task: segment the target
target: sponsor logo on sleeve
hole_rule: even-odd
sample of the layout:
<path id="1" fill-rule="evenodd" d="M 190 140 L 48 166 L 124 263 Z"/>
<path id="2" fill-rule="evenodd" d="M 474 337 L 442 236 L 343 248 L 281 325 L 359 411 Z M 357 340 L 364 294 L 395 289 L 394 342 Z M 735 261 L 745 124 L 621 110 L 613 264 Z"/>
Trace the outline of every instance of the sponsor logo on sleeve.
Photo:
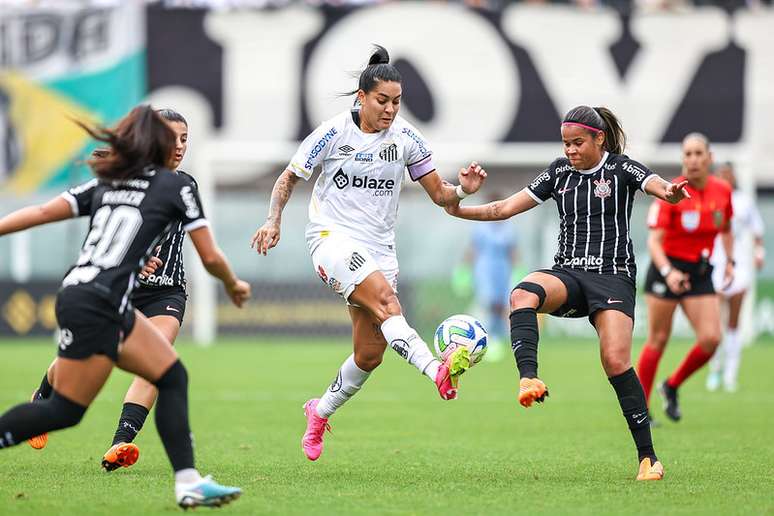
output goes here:
<path id="1" fill-rule="evenodd" d="M 186 208 L 185 216 L 191 219 L 195 219 L 200 217 L 200 210 L 197 203 L 194 195 L 192 191 L 191 186 L 187 185 L 181 188 L 180 193 L 181 198 Z"/>
<path id="2" fill-rule="evenodd" d="M 549 181 L 551 176 L 549 171 L 547 170 L 543 172 L 532 181 L 529 186 L 531 189 L 535 189 L 542 183 L 546 181 Z"/>
<path id="3" fill-rule="evenodd" d="M 633 176 L 637 182 L 642 182 L 646 176 L 646 172 L 640 168 L 633 164 L 627 161 L 622 164 L 622 168 L 627 172 Z"/>
<path id="4" fill-rule="evenodd" d="M 331 139 L 338 133 L 335 127 L 332 127 L 328 132 L 324 134 L 311 150 L 304 165 L 305 169 L 310 170 L 313 168 L 313 162 L 314 160 L 326 146 Z"/>
<path id="5" fill-rule="evenodd" d="M 426 148 L 426 144 L 423 139 L 418 136 L 415 132 L 408 128 L 403 128 L 401 132 L 406 135 L 416 143 L 420 154 L 423 158 L 429 155 L 430 151 Z"/>

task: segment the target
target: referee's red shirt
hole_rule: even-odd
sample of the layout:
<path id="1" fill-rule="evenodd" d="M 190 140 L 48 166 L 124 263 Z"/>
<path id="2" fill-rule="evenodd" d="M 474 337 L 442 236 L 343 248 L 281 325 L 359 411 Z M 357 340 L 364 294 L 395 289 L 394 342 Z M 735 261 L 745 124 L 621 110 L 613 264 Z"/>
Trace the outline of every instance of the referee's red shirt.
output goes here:
<path id="1" fill-rule="evenodd" d="M 692 197 L 673 205 L 659 199 L 655 200 L 651 206 L 648 218 L 649 228 L 664 228 L 663 247 L 666 255 L 682 260 L 693 262 L 699 262 L 703 251 L 707 250 L 711 254 L 716 236 L 720 232 L 729 231 L 733 213 L 731 197 L 732 190 L 729 184 L 713 176 L 709 176 L 704 188 L 698 191 L 687 184 L 686 189 Z M 676 183 L 685 180 L 682 175 L 672 182 Z"/>

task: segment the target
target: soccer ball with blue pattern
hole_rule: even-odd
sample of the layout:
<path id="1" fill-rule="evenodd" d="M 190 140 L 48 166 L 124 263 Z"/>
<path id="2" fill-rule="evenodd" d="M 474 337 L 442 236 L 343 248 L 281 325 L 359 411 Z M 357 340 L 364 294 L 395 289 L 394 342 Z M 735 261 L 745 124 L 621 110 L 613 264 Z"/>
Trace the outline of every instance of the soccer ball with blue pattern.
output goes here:
<path id="1" fill-rule="evenodd" d="M 481 323 L 473 317 L 465 314 L 458 314 L 448 318 L 439 325 L 434 336 L 434 347 L 439 357 L 444 360 L 456 349 L 461 346 L 467 347 L 470 353 L 471 365 L 478 363 L 483 359 L 487 349 L 488 334 Z"/>

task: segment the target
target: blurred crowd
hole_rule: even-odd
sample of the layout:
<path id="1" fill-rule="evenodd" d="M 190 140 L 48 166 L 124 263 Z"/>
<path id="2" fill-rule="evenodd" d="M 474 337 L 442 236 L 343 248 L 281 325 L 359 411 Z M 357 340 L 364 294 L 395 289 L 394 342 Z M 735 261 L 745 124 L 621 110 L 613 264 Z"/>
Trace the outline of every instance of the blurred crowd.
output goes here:
<path id="1" fill-rule="evenodd" d="M 522 3 L 537 4 L 572 4 L 584 9 L 593 9 L 606 6 L 615 8 L 623 12 L 638 11 L 655 11 L 680 12 L 694 7 L 715 6 L 731 11 L 743 8 L 757 9 L 771 6 L 773 0 L 517 0 Z M 326 6 L 343 7 L 393 3 L 400 0 L 133 0 L 160 4 L 172 8 L 208 8 L 222 10 L 245 8 L 276 8 L 294 5 Z M 62 5 L 63 3 L 104 6 L 118 5 L 126 0 L 0 0 L 0 6 L 52 7 Z M 512 0 L 428 0 L 439 3 L 463 4 L 477 9 L 497 11 L 517 1 Z"/>

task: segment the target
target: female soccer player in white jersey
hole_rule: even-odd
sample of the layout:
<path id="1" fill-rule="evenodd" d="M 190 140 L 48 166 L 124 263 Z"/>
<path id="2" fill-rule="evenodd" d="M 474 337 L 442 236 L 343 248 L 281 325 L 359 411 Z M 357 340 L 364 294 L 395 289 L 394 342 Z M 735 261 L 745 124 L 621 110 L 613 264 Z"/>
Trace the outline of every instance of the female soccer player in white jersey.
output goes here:
<path id="1" fill-rule="evenodd" d="M 738 189 L 734 169 L 730 163 L 725 163 L 716 171 L 716 175 L 730 184 L 733 190 L 732 195 L 733 215 L 731 223 L 734 245 L 733 257 L 736 262 L 733 279 L 729 285 L 725 285 L 724 271 L 727 259 L 721 237 L 716 238 L 711 261 L 713 265 L 712 279 L 721 301 L 728 305 L 728 318 L 723 339 L 710 362 L 710 373 L 707 378 L 707 390 L 714 391 L 722 385 L 727 392 L 737 391 L 737 383 L 742 347 L 742 343 L 739 333 L 739 320 L 743 301 L 747 292 L 755 278 L 755 271 L 760 269 L 764 263 L 765 251 L 763 245 L 764 223 L 753 199 Z"/>
<path id="2" fill-rule="evenodd" d="M 317 164 L 323 167 L 312 194 L 306 236 L 314 267 L 321 280 L 346 300 L 352 322 L 354 353 L 345 360 L 333 382 L 320 399 L 311 399 L 303 406 L 308 422 L 301 446 L 309 460 L 316 460 L 322 452 L 324 432 L 333 413 L 359 391 L 371 373 L 381 362 L 388 344 L 403 358 L 434 382 L 442 398 L 448 400 L 456 398 L 458 377 L 470 366 L 467 350 L 462 348 L 440 363 L 404 317 L 397 295 L 398 264 L 395 247 L 394 227 L 405 167 L 413 181 L 418 181 L 437 205 L 444 206 L 477 191 L 487 174 L 475 162 L 458 174 L 461 185 L 455 187 L 443 181 L 435 170 L 431 150 L 419 131 L 398 115 L 401 101 L 401 77 L 384 48 L 378 46 L 359 78 L 356 109 L 344 112 L 322 124 L 306 138 L 273 188 L 268 218 L 255 234 L 251 244 L 263 255 L 279 242 L 282 211 L 299 179 L 309 180 Z"/>
<path id="3" fill-rule="evenodd" d="M 234 305 L 241 306 L 250 295 L 249 285 L 236 277 L 223 254 L 215 243 L 197 193 L 189 177 L 171 172 L 175 151 L 175 132 L 149 105 L 135 108 L 112 129 L 83 127 L 96 139 L 111 146 L 107 153 L 89 162 L 98 180 L 89 205 L 90 226 L 77 261 L 64 278 L 56 300 L 56 316 L 60 331 L 57 361 L 52 394 L 48 399 L 17 405 L 0 416 L 0 449 L 16 445 L 31 437 L 78 424 L 115 366 L 144 378 L 159 390 L 155 413 L 157 429 L 175 473 L 175 492 L 178 504 L 184 508 L 202 505 L 217 506 L 227 503 L 242 494 L 239 489 L 219 485 L 209 477 L 202 478 L 194 466 L 194 455 L 188 417 L 187 372 L 162 332 L 131 305 L 131 294 L 139 271 L 166 232 L 181 220 L 207 270 L 221 280 Z M 72 216 L 71 204 L 61 197 L 44 205 L 20 210 L 1 220 L 0 236 L 42 224 L 44 220 L 62 220 Z"/>
<path id="4" fill-rule="evenodd" d="M 637 480 L 660 480 L 663 476 L 663 466 L 657 459 L 652 442 L 644 392 L 631 364 L 631 350 L 634 312 L 636 268 L 629 227 L 633 199 L 637 189 L 675 204 L 683 198 L 685 183 L 676 184 L 668 183 L 641 164 L 622 154 L 625 144 L 625 135 L 615 115 L 609 109 L 578 106 L 567 113 L 561 126 L 565 157 L 556 160 L 527 187 L 505 199 L 480 206 L 462 207 L 455 203 L 445 207 L 451 214 L 470 220 L 504 220 L 533 208 L 551 198 L 556 202 L 560 219 L 558 247 L 553 268 L 531 272 L 510 294 L 512 347 L 520 375 L 519 402 L 525 407 L 544 400 L 548 393 L 546 386 L 537 376 L 538 312 L 561 317 L 587 317 L 599 335 L 602 365 L 616 394 L 636 445 L 640 464 Z"/>

